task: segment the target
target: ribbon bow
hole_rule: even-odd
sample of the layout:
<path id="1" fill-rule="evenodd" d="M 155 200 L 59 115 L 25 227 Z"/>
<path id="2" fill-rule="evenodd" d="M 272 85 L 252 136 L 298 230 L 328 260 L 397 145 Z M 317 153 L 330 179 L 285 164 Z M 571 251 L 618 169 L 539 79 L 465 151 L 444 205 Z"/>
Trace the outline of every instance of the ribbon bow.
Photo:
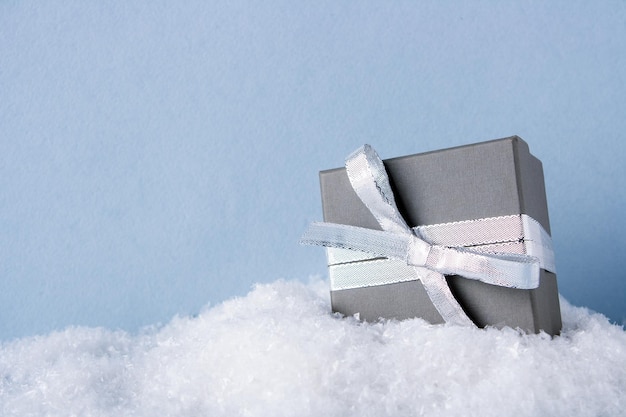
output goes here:
<path id="1" fill-rule="evenodd" d="M 365 145 L 346 158 L 346 169 L 351 185 L 361 200 L 371 212 L 383 230 L 376 230 L 346 225 L 320 222 L 311 224 L 301 239 L 301 243 L 359 251 L 396 260 L 400 260 L 413 267 L 415 278 L 420 279 L 431 301 L 446 323 L 474 326 L 452 294 L 443 275 L 457 275 L 491 284 L 513 288 L 528 289 L 536 288 L 539 284 L 540 263 L 538 258 L 526 255 L 497 253 L 493 254 L 482 253 L 465 248 L 455 248 L 432 244 L 416 235 L 403 218 L 398 210 L 385 168 L 382 161 L 371 146 Z"/>

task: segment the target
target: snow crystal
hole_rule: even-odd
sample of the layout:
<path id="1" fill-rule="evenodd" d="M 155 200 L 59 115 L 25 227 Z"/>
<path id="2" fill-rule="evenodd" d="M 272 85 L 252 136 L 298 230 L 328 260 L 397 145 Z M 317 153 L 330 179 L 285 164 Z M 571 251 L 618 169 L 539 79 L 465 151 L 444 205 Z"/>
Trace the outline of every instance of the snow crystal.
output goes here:
<path id="1" fill-rule="evenodd" d="M 551 338 L 544 334 L 526 336 L 512 329 L 475 329 L 441 325 L 432 326 L 419 319 L 366 323 L 330 314 L 327 283 L 319 280 L 307 284 L 281 281 L 257 287 L 246 296 L 206 309 L 196 317 L 177 317 L 165 326 L 146 329 L 137 335 L 97 328 L 72 328 L 46 335 L 6 342 L 0 346 L 0 414 L 4 416 L 59 416 L 76 415 L 109 416 L 446 416 L 620 416 L 626 409 L 626 331 L 610 322 L 603 316 L 561 301 L 564 324 L 562 336 Z"/>

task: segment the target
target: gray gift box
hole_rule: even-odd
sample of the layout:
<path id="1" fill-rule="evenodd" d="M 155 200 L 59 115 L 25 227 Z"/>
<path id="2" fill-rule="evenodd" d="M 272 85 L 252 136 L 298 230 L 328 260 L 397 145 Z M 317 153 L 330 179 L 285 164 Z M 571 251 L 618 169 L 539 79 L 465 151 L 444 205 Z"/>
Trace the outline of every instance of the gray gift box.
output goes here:
<path id="1" fill-rule="evenodd" d="M 384 160 L 384 164 L 399 210 L 410 227 L 513 215 L 526 215 L 532 217 L 550 234 L 550 229 L 542 165 L 529 151 L 528 145 L 518 136 Z M 527 332 L 545 332 L 551 335 L 559 334 L 562 325 L 555 273 L 541 269 L 539 287 L 530 290 L 502 287 L 452 275 L 446 277 L 453 294 L 469 317 L 480 327 L 489 326 L 519 328 Z M 361 319 L 374 322 L 380 318 L 404 319 L 420 317 L 434 324 L 444 321 L 431 302 L 419 279 L 396 283 L 330 291 L 333 311 L 348 315 L 358 314 Z M 351 187 L 345 168 L 338 168 L 320 172 L 320 176 L 324 221 L 381 230 L 379 224 Z"/>

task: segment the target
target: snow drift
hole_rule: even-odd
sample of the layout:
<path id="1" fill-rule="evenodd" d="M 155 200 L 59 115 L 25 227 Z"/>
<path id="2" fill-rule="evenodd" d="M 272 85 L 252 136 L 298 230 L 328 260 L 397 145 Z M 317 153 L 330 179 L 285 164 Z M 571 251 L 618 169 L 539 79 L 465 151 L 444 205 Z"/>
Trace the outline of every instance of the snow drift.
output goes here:
<path id="1" fill-rule="evenodd" d="M 246 296 L 205 310 L 196 317 L 177 317 L 165 326 L 149 328 L 136 335 L 98 328 L 71 328 L 47 335 L 10 341 L 0 346 L 0 414 L 4 416 L 238 416 L 504 416 L 619 416 L 626 410 L 626 332 L 619 326 L 610 324 L 604 316 L 562 302 L 564 330 L 561 336 L 523 335 L 512 329 L 471 329 L 443 325 L 432 326 L 419 319 L 368 324 L 330 314 L 327 283 L 319 280 L 306 284 L 282 281 L 258 286 Z"/>

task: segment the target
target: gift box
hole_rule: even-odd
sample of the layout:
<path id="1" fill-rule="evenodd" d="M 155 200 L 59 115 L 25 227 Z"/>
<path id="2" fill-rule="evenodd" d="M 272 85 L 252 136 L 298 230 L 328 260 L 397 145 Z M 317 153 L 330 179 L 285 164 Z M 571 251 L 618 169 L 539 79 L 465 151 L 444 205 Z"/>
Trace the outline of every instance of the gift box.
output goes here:
<path id="1" fill-rule="evenodd" d="M 515 136 L 475 144 L 384 160 L 381 164 L 381 171 L 386 174 L 391 191 L 382 192 L 385 186 L 376 185 L 383 206 L 390 199 L 399 219 L 390 222 L 406 223 L 412 230 L 410 239 L 428 242 L 424 255 L 408 255 L 409 258 L 422 257 L 440 266 L 444 261 L 433 259 L 432 245 L 441 251 L 457 251 L 462 260 L 450 262 L 460 264 L 476 264 L 488 273 L 492 269 L 490 257 L 486 261 L 475 253 L 494 254 L 509 254 L 517 263 L 515 256 L 525 257 L 524 266 L 539 260 L 538 281 L 530 285 L 511 284 L 515 289 L 499 283 L 502 274 L 494 282 L 466 277 L 473 273 L 456 273 L 455 267 L 443 266 L 441 277 L 445 277 L 443 285 L 471 321 L 478 326 L 513 327 L 528 332 L 545 332 L 553 336 L 561 331 L 561 319 L 556 278 L 550 243 L 550 228 L 542 165 L 529 151 L 528 145 L 520 137 Z M 420 277 L 420 271 L 402 260 L 402 255 L 395 260 L 353 249 L 351 230 L 347 228 L 348 241 L 327 249 L 330 272 L 332 310 L 347 315 L 357 315 L 363 320 L 422 318 L 434 324 L 444 322 L 444 312 L 433 304 L 433 291 L 424 287 L 429 270 Z M 375 230 L 398 229 L 386 219 L 370 207 L 355 190 L 354 182 L 361 179 L 349 178 L 345 167 L 320 172 L 324 222 Z M 416 243 L 407 241 L 412 248 Z"/>

